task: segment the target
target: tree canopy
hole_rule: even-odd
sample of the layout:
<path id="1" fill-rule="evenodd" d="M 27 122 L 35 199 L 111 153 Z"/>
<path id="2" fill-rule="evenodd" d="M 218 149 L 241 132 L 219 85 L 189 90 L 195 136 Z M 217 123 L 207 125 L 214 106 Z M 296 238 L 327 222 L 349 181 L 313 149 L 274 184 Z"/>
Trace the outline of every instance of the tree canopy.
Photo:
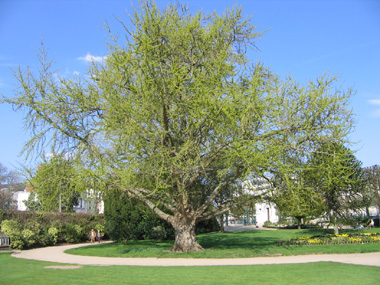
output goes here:
<path id="1" fill-rule="evenodd" d="M 250 62 L 247 51 L 255 46 L 255 42 L 261 35 L 239 8 L 233 8 L 220 15 L 215 13 L 208 15 L 201 12 L 191 13 L 184 5 L 176 4 L 161 10 L 153 3 L 143 1 L 130 17 L 130 26 L 122 22 L 125 33 L 125 42 L 121 42 L 108 27 L 112 40 L 108 45 L 108 53 L 104 62 L 90 65 L 88 72 L 89 79 L 58 77 L 44 51 L 40 55 L 41 67 L 38 72 L 20 69 L 17 75 L 21 89 L 14 98 L 3 98 L 17 108 L 27 110 L 26 127 L 32 129 L 32 137 L 26 146 L 27 150 L 44 151 L 48 145 L 56 152 L 74 153 L 87 170 L 87 176 L 95 177 L 99 181 L 109 181 L 101 187 L 107 192 L 107 183 L 142 201 L 163 219 L 171 223 L 175 230 L 176 238 L 172 251 L 191 251 L 203 249 L 196 241 L 195 226 L 197 222 L 217 216 L 244 202 L 239 194 L 240 187 L 227 187 L 241 184 L 250 173 L 263 177 L 285 168 L 283 157 L 290 151 L 296 152 L 299 157 L 307 157 L 323 143 L 344 141 L 352 126 L 351 112 L 348 108 L 351 90 L 344 91 L 335 87 L 336 78 L 325 75 L 304 85 L 290 78 L 282 80 L 262 64 Z M 215 202 L 219 195 L 234 190 L 224 204 Z"/>
<path id="2" fill-rule="evenodd" d="M 364 178 L 366 182 L 369 189 L 370 195 L 373 205 L 375 205 L 380 211 L 380 166 L 378 165 L 372 165 L 374 166 L 364 168 L 363 170 L 364 174 Z"/>
<path id="3" fill-rule="evenodd" d="M 360 161 L 354 156 L 353 152 L 342 144 L 330 143 L 324 143 L 313 155 L 310 161 L 311 170 L 308 171 L 309 182 L 323 198 L 326 209 L 330 218 L 330 222 L 335 225 L 335 232 L 338 233 L 337 218 L 344 218 L 368 206 L 368 202 L 364 179 Z M 317 172 L 312 170 L 316 167 L 320 168 Z"/>
<path id="4" fill-rule="evenodd" d="M 39 165 L 37 170 L 28 182 L 33 189 L 33 193 L 27 203 L 27 207 L 30 209 L 37 209 L 42 211 L 55 212 L 73 212 L 73 206 L 77 204 L 78 198 L 80 197 L 82 188 L 78 186 L 76 177 L 77 177 L 76 169 L 75 169 L 73 161 L 60 155 L 52 157 Z M 35 195 L 38 201 L 34 202 Z"/>

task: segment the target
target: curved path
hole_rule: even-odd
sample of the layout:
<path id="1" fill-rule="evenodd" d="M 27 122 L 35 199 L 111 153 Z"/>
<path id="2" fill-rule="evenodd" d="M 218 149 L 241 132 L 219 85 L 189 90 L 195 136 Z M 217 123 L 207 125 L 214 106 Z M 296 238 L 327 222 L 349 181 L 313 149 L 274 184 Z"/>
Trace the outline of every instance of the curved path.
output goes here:
<path id="1" fill-rule="evenodd" d="M 274 257 L 237 258 L 235 259 L 202 259 L 180 258 L 122 258 L 100 257 L 80 256 L 67 254 L 63 252 L 68 249 L 91 245 L 89 242 L 85 244 L 80 244 L 48 247 L 14 252 L 12 256 L 18 258 L 30 259 L 44 261 L 69 264 L 108 266 L 115 265 L 138 266 L 211 266 L 234 265 L 249 265 L 272 264 L 306 263 L 313 262 L 334 262 L 372 266 L 380 266 L 380 252 L 357 254 L 337 254 L 315 255 L 284 256 Z"/>

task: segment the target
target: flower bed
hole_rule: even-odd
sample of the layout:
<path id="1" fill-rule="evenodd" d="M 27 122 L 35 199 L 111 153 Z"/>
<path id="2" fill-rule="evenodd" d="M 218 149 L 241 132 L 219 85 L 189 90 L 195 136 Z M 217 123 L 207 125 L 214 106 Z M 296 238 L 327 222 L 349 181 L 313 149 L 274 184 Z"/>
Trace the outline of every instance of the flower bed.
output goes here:
<path id="1" fill-rule="evenodd" d="M 376 243 L 380 243 L 380 233 L 355 233 L 351 234 L 331 234 L 312 236 L 301 237 L 296 239 L 292 239 L 287 241 L 279 241 L 278 244 L 281 245 L 292 245 L 307 246 L 314 245 L 347 244 L 353 244 Z"/>

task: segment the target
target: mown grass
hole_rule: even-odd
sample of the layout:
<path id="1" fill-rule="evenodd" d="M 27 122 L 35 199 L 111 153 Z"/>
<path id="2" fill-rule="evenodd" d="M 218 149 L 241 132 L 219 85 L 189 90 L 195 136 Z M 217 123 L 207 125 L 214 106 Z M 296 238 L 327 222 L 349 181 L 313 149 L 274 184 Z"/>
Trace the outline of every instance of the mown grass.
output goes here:
<path id="1" fill-rule="evenodd" d="M 46 266 L 57 265 L 63 265 L 53 263 L 15 258 L 11 257 L 9 253 L 0 253 L 0 284 L 7 284 L 346 284 L 377 284 L 380 279 L 380 268 L 376 267 L 323 262 L 319 263 L 275 265 L 236 266 L 190 267 L 147 267 L 125 266 L 84 266 L 78 269 L 67 270 L 57 269 L 47 269 Z"/>
<path id="2" fill-rule="evenodd" d="M 327 230 L 255 230 L 251 231 L 247 231 L 224 233 L 215 233 L 199 235 L 197 238 L 199 242 L 206 250 L 200 252 L 180 253 L 182 254 L 168 252 L 174 241 L 153 242 L 155 241 L 129 241 L 127 245 L 120 243 L 103 244 L 68 250 L 67 253 L 79 255 L 114 257 L 148 257 L 171 258 L 179 257 L 182 258 L 242 258 L 263 256 L 267 256 L 317 254 L 342 253 L 355 253 L 376 252 L 380 251 L 380 243 L 364 244 L 324 245 L 296 246 L 291 245 L 285 246 L 279 246 L 277 241 L 284 240 L 288 240 L 303 236 L 317 235 L 325 233 L 332 233 L 332 231 Z M 380 229 L 367 229 L 360 232 L 379 232 Z M 358 231 L 346 230 L 341 233 L 354 232 Z"/>

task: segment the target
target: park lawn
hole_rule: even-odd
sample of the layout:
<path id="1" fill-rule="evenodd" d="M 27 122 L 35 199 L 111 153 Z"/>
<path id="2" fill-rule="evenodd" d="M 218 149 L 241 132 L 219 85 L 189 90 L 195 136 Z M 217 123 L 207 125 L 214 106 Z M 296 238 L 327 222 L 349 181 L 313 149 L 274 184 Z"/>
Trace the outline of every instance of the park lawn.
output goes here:
<path id="1" fill-rule="evenodd" d="M 316 254 L 345 253 L 355 253 L 380 252 L 380 243 L 358 244 L 332 245 L 289 246 L 280 246 L 276 243 L 281 240 L 287 240 L 303 236 L 317 235 L 324 233 L 332 233 L 332 231 L 320 230 L 255 230 L 251 231 L 247 231 L 223 233 L 216 233 L 202 234 L 197 236 L 198 241 L 206 250 L 201 252 L 179 253 L 168 253 L 174 241 L 167 241 L 157 242 L 144 240 L 142 241 L 128 241 L 127 246 L 123 243 L 112 243 L 90 246 L 68 250 L 67 253 L 71 254 L 93 256 L 116 257 L 137 257 L 182 258 L 243 258 L 263 256 L 268 256 Z M 360 232 L 379 232 L 379 229 L 368 229 Z M 346 230 L 341 233 L 356 232 L 358 231 Z"/>
<path id="2" fill-rule="evenodd" d="M 299 264 L 273 265 L 237 266 L 167 267 L 112 266 L 84 266 L 78 269 L 47 269 L 46 266 L 63 265 L 61 264 L 14 258 L 8 253 L 0 253 L 0 284 L 7 284 L 346 284 L 377 284 L 380 279 L 380 267 L 343 264 L 327 262 Z"/>

